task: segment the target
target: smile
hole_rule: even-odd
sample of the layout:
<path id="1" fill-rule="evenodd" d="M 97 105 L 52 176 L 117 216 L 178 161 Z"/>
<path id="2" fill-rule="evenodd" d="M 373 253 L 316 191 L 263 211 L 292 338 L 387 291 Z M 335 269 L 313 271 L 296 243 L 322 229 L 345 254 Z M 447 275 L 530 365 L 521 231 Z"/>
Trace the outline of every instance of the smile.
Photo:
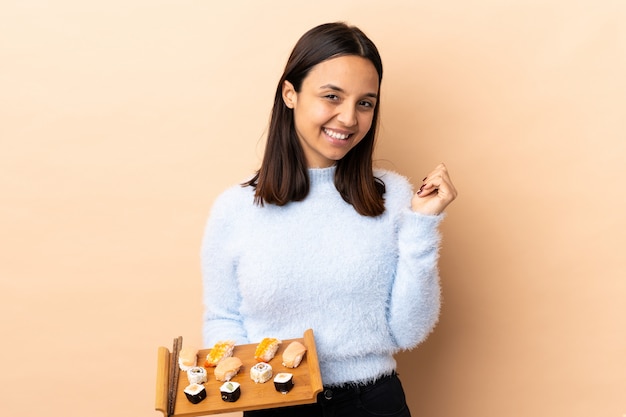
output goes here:
<path id="1" fill-rule="evenodd" d="M 326 128 L 323 128 L 324 133 L 329 136 L 335 139 L 341 140 L 345 140 L 349 138 L 351 134 L 335 132 Z"/>

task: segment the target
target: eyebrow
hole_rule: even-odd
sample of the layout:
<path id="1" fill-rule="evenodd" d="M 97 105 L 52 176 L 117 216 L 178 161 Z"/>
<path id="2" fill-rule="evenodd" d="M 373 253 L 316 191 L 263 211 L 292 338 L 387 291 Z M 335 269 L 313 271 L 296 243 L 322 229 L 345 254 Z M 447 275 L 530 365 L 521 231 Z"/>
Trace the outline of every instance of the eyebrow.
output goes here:
<path id="1" fill-rule="evenodd" d="M 326 84 L 320 87 L 321 90 L 326 89 L 330 89 L 338 92 L 345 93 L 345 90 L 340 87 L 336 86 L 332 84 Z M 371 93 L 367 93 L 363 96 L 378 99 L 378 95 L 375 93 L 373 93 L 369 92 Z"/>

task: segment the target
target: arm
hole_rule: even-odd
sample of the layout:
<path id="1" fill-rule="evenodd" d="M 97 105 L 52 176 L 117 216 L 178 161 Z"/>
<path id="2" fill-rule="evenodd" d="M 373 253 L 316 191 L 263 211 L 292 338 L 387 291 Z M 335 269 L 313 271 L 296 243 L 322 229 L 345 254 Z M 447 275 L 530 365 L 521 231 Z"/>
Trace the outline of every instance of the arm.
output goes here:
<path id="1" fill-rule="evenodd" d="M 437 262 L 440 237 L 437 228 L 443 216 L 427 216 L 407 211 L 403 217 L 398 237 L 398 261 L 395 280 L 391 292 L 389 315 L 389 325 L 396 344 L 399 349 L 409 349 L 414 347 L 425 339 L 434 327 L 438 319 L 440 308 L 440 287 Z"/>
<path id="2" fill-rule="evenodd" d="M 214 203 L 211 215 L 207 223 L 202 243 L 201 254 L 201 262 L 203 282 L 203 300 L 204 304 L 203 325 L 203 342 L 206 347 L 212 346 L 219 340 L 234 339 L 238 344 L 247 343 L 247 337 L 243 325 L 243 320 L 239 312 L 240 295 L 237 284 L 236 273 L 236 258 L 235 247 L 232 243 L 231 236 L 236 235 L 235 226 L 232 215 L 238 210 L 233 210 L 230 206 L 227 195 L 223 195 Z"/>
<path id="3" fill-rule="evenodd" d="M 396 274 L 391 293 L 389 324 L 399 349 L 410 349 L 424 340 L 433 329 L 438 319 L 441 301 L 438 268 L 438 252 L 441 239 L 437 229 L 443 217 L 443 210 L 457 197 L 457 192 L 450 179 L 446 166 L 440 163 L 423 181 L 421 188 L 411 199 L 411 210 L 404 209 L 400 214 L 398 237 L 398 260 Z"/>

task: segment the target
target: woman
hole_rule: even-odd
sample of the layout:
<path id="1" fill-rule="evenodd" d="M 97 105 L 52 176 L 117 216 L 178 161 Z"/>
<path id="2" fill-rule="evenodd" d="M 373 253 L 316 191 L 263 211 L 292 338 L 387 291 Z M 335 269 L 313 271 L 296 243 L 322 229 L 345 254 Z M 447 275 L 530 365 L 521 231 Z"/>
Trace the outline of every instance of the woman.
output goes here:
<path id="1" fill-rule="evenodd" d="M 430 172 L 415 195 L 407 179 L 393 172 L 373 168 L 372 157 L 378 119 L 382 62 L 375 46 L 360 29 L 337 22 L 312 28 L 296 44 L 277 87 L 264 157 L 260 169 L 250 180 L 223 193 L 215 203 L 207 225 L 202 248 L 205 311 L 204 318 L 204 342 L 207 347 L 222 339 L 235 339 L 238 344 L 257 343 L 264 337 L 299 338 L 308 327 L 314 330 L 324 388 L 314 405 L 245 412 L 245 416 L 373 416 L 410 416 L 392 355 L 401 350 L 413 348 L 427 337 L 437 321 L 440 304 L 440 291 L 437 268 L 439 237 L 437 229 L 446 206 L 457 196 L 443 163 Z"/>

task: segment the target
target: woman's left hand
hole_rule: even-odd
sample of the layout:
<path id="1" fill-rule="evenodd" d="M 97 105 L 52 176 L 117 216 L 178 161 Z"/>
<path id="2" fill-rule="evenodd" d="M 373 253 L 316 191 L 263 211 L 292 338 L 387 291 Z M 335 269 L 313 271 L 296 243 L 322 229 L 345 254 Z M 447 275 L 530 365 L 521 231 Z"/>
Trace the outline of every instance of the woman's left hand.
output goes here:
<path id="1" fill-rule="evenodd" d="M 411 203 L 412 210 L 419 213 L 427 215 L 437 215 L 443 212 L 446 207 L 457 197 L 457 192 L 450 179 L 446 166 L 442 162 L 430 173 L 425 177 L 419 191 L 413 197 Z"/>

